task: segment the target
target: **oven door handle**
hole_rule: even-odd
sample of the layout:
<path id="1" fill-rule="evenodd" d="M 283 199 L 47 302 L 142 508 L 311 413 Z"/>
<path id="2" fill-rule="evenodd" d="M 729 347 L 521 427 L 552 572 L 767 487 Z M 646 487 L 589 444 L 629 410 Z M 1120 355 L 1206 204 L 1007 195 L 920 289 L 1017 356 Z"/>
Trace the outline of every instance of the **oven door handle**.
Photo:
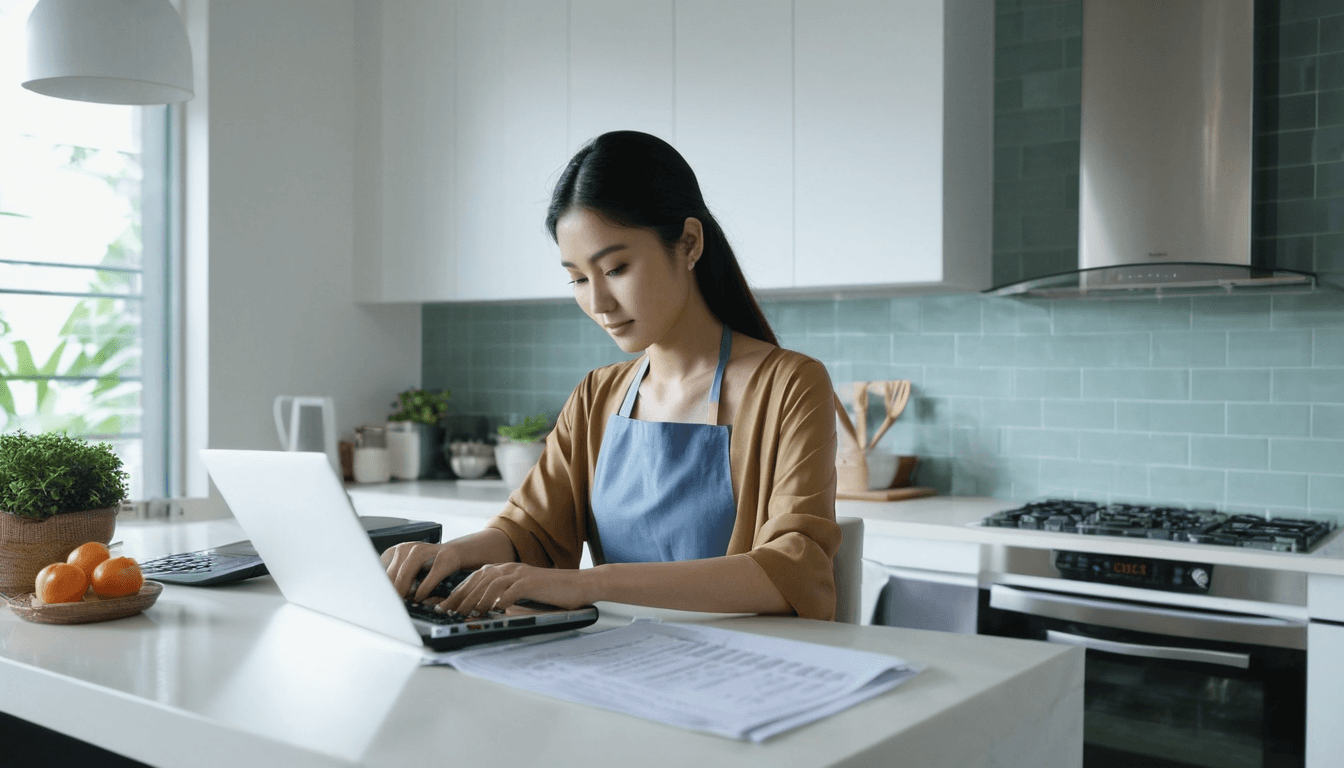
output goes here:
<path id="1" fill-rule="evenodd" d="M 1184 610 L 1177 608 L 1150 606 L 1129 602 L 1081 597 L 994 584 L 990 589 L 990 608 L 1060 620 L 1163 635 L 1171 635 L 1200 640 L 1209 640 L 1306 650 L 1306 623 L 1270 617 Z"/>
<path id="2" fill-rule="evenodd" d="M 1250 667 L 1250 654 L 1245 654 L 1190 648 L 1133 644 L 1094 638 L 1047 629 L 1046 638 L 1047 642 L 1079 646 L 1089 649 L 1128 656 L 1181 661 L 1201 662 L 1246 669 Z"/>

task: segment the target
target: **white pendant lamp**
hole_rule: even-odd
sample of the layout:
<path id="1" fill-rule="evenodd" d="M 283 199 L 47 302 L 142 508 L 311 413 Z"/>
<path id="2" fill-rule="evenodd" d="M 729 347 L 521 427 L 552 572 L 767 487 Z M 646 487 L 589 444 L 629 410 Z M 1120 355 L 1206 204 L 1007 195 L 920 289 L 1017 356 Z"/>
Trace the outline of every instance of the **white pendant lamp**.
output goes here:
<path id="1" fill-rule="evenodd" d="M 21 84 L 33 92 L 64 99 L 113 104 L 164 104 L 185 101 L 194 96 L 191 52 L 184 25 L 169 0 L 40 0 L 27 21 L 27 80 Z"/>

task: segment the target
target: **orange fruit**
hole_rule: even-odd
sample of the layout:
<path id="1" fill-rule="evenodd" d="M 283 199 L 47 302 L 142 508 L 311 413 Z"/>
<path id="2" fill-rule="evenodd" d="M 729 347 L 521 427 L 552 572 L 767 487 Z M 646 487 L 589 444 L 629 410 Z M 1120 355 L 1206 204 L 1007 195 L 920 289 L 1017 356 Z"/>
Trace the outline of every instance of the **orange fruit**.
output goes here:
<path id="1" fill-rule="evenodd" d="M 93 591 L 101 597 L 121 597 L 137 593 L 143 585 L 144 580 L 140 567 L 134 559 L 127 557 L 116 557 L 104 561 L 97 565 L 93 572 L 91 580 Z"/>
<path id="2" fill-rule="evenodd" d="M 108 559 L 110 554 L 107 546 L 100 542 L 92 541 L 81 545 L 70 552 L 67 562 L 80 568 L 85 574 L 87 578 L 91 579 L 94 570 L 98 564 Z"/>
<path id="3" fill-rule="evenodd" d="M 59 562 L 48 565 L 38 573 L 35 583 L 35 591 L 38 599 L 45 603 L 64 603 L 81 601 L 89 585 L 88 579 L 80 568 L 72 564 Z"/>

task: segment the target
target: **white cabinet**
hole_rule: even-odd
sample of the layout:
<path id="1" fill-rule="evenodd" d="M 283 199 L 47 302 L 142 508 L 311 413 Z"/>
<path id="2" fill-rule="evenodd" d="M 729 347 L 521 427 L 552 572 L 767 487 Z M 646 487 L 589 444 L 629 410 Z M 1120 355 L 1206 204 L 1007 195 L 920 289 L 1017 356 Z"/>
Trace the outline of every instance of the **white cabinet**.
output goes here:
<path id="1" fill-rule="evenodd" d="M 366 54 L 356 59 L 361 83 L 367 83 L 368 92 L 361 95 L 369 106 L 359 112 L 356 165 L 361 185 L 356 191 L 355 299 L 362 301 L 428 301 L 456 297 L 457 287 L 455 252 L 455 125 L 452 82 L 456 61 L 455 37 L 456 5 L 399 0 L 383 0 L 380 13 L 368 12 L 357 15 L 356 48 Z"/>
<path id="2" fill-rule="evenodd" d="M 1344 750 L 1344 729 L 1339 728 L 1340 714 L 1344 709 L 1344 648 L 1344 625 L 1312 622 L 1308 629 L 1307 731 L 1306 768 L 1324 768 L 1338 766 Z"/>
<path id="3" fill-rule="evenodd" d="M 989 286 L 992 143 L 993 8 L 982 0 L 579 0 L 456 0 L 382 0 L 375 94 L 369 100 L 382 134 L 356 163 L 381 181 L 376 215 L 355 266 L 362 301 L 424 301 L 542 299 L 570 296 L 555 247 L 542 227 L 546 203 L 559 171 L 578 146 L 606 131 L 631 128 L 661 136 L 680 149 L 695 169 L 711 211 L 719 216 L 752 286 L 783 291 L 981 289 Z"/>
<path id="4" fill-rule="evenodd" d="M 543 225 L 551 190 L 570 153 L 566 138 L 567 107 L 567 40 L 561 33 L 567 22 L 565 5 L 547 0 L 464 0 L 457 4 L 456 67 L 442 87 L 455 93 L 455 175 L 442 181 L 455 187 L 455 207 L 444 213 L 455 218 L 454 260 L 457 267 L 457 300 L 561 298 L 572 295 L 557 249 Z"/>
<path id="5" fill-rule="evenodd" d="M 572 152 L 597 135 L 614 130 L 638 130 L 673 142 L 673 38 L 674 6 L 671 0 L 569 0 L 569 141 Z"/>
<path id="6" fill-rule="evenodd" d="M 797 287 L 880 285 L 981 289 L 988 287 L 991 241 L 993 6 L 980 0 L 846 0 L 842 13 L 828 0 L 795 0 L 795 275 Z"/>
<path id="7" fill-rule="evenodd" d="M 793 287 L 793 93 L 792 60 L 793 26 L 791 4 L 770 0 L 680 0 L 676 5 L 676 43 L 675 144 L 695 171 L 709 208 L 722 225 L 751 287 L 760 289 Z"/>

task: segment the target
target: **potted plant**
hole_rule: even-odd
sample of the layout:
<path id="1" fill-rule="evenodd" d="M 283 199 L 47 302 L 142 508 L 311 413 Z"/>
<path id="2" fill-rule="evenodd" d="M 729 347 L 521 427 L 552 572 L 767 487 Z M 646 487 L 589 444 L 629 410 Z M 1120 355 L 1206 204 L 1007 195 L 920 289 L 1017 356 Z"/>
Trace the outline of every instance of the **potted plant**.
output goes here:
<path id="1" fill-rule="evenodd" d="M 513 425 L 500 425 L 497 430 L 498 435 L 495 450 L 496 464 L 505 483 L 511 488 L 518 488 L 532 466 L 536 464 L 544 448 L 544 442 L 540 440 L 548 429 L 548 421 L 545 414 L 538 414 Z"/>
<path id="2" fill-rule="evenodd" d="M 122 468 L 122 462 L 108 443 L 93 444 L 61 434 L 49 433 L 30 435 L 21 431 L 0 436 L 0 591 L 10 595 L 33 591 L 37 573 L 46 565 L 64 559 L 73 548 L 88 541 L 111 542 L 117 509 L 127 495 L 127 474 Z"/>
<path id="3" fill-rule="evenodd" d="M 451 391 L 446 389 L 439 393 L 420 389 L 409 389 L 398 394 L 397 401 L 390 405 L 395 410 L 389 417 L 390 427 L 388 437 L 389 459 L 393 476 L 402 479 L 415 479 L 432 475 L 441 439 L 439 435 L 444 417 L 447 412 Z"/>

